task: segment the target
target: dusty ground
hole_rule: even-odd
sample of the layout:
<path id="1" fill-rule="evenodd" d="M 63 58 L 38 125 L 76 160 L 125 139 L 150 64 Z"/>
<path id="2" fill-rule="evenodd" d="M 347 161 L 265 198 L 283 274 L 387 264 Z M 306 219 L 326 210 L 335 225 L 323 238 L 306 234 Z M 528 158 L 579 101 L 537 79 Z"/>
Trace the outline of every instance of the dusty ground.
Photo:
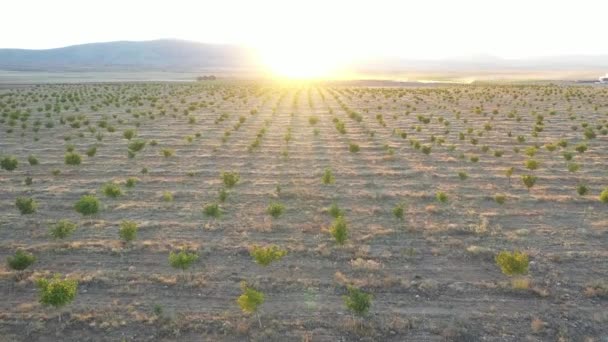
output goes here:
<path id="1" fill-rule="evenodd" d="M 529 86 L 444 86 L 417 88 L 330 87 L 321 85 L 163 84 L 52 85 L 0 90 L 0 155 L 15 155 L 20 163 L 15 171 L 0 170 L 0 261 L 22 248 L 36 255 L 38 261 L 20 274 L 0 265 L 0 339 L 8 341 L 380 341 L 604 341 L 608 336 L 608 204 L 599 202 L 599 194 L 608 184 L 608 87 Z M 80 281 L 76 300 L 62 310 L 62 323 L 58 322 L 58 311 L 39 305 L 34 280 L 57 272 Z M 516 290 L 493 261 L 497 251 L 518 249 L 529 253 L 531 262 L 527 286 Z M 236 302 L 243 279 L 265 293 L 260 329 L 256 319 L 242 313 Z M 346 285 L 354 285 L 374 295 L 371 309 L 366 319 L 353 321 L 343 302 Z M 220 171 L 238 171 L 242 180 L 230 191 L 219 220 L 203 216 L 202 206 L 216 201 L 222 185 Z M 332 220 L 326 209 L 334 202 L 344 209 L 351 236 L 345 246 L 337 246 L 327 231 Z M 247 249 L 254 244 L 276 244 L 290 251 L 286 257 L 266 268 L 254 263 Z M 201 255 L 191 271 L 184 274 L 168 265 L 168 253 L 186 247 Z M 86 193 L 98 194 L 104 209 L 92 219 L 84 219 L 72 209 L 77 198 Z M 49 237 L 49 225 L 65 217 L 79 223 L 76 233 L 63 241 Z M 117 199 L 106 198 L 100 190 L 109 181 L 123 182 L 133 176 L 140 181 Z M 125 246 L 118 237 L 118 224 L 125 219 L 136 221 L 141 228 L 132 246 Z M 131 160 L 123 131 L 132 127 L 149 144 Z M 31 196 L 40 204 L 36 213 L 21 216 L 14 203 L 18 196 Z M 64 153 L 70 143 L 84 157 L 81 166 L 64 165 Z M 526 170 L 524 149 L 539 144 L 535 159 L 541 163 L 537 170 Z M 273 220 L 265 211 L 272 200 L 285 204 L 285 214 Z M 581 170 L 570 173 L 561 152 L 572 151 Z M 539 177 L 529 193 L 520 180 L 524 173 Z M 336 184 L 323 186 L 321 179 L 325 167 L 332 169 Z M 11 119 L 11 112 L 32 110 L 23 130 L 21 118 Z M 405 203 L 405 220 L 396 219 L 391 212 L 398 203 Z M 565 139 L 569 146 L 550 152 L 542 146 Z M 247 150 L 262 127 L 267 128 L 258 148 Z M 537 115 L 543 115 L 543 131 L 532 137 Z M 598 137 L 585 141 L 583 123 L 593 128 Z M 433 148 L 429 156 L 414 148 L 416 141 Z M 580 197 L 575 189 L 580 182 L 589 186 L 589 194 Z M 346 133 L 339 134 L 332 119 L 344 121 Z M 435 199 L 437 190 L 449 195 L 445 205 Z M 588 150 L 582 154 L 573 150 L 576 145 L 587 142 Z M 87 158 L 85 150 L 97 144 L 96 156 Z M 163 158 L 162 148 L 173 148 L 175 156 Z M 174 202 L 163 202 L 164 191 L 173 192 Z M 496 194 L 507 195 L 503 206 L 493 201 Z M 97 125 L 105 117 L 114 134 Z M 35 155 L 41 164 L 30 167 L 27 156 Z M 360 145 L 359 153 L 348 152 L 351 141 Z M 511 180 L 504 175 L 508 167 L 515 167 Z M 32 129 L 37 119 L 42 123 L 37 134 Z M 311 115 L 320 118 L 316 126 L 309 123 Z M 62 105 L 58 113 L 44 105 Z M 461 181 L 457 172 L 467 172 L 468 178 Z M 23 184 L 26 177 L 34 179 L 30 186 Z M 240 116 L 246 120 L 236 129 Z M 291 141 L 284 139 L 291 128 Z"/>

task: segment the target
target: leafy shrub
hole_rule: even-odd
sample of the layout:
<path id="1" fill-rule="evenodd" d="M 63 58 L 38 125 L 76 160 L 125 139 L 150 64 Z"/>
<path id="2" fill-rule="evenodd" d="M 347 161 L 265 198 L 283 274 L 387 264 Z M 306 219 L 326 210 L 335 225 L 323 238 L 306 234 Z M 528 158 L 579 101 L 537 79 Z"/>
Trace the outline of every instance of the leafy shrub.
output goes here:
<path id="1" fill-rule="evenodd" d="M 496 194 L 494 200 L 495 198 L 495 202 L 502 205 L 503 204 L 504 204 L 506 200 L 506 196 L 503 194 Z"/>
<path id="2" fill-rule="evenodd" d="M 73 301 L 77 292 L 78 282 L 75 280 L 65 279 L 61 279 L 59 275 L 55 275 L 54 277 L 48 279 L 44 278 L 38 279 L 36 283 L 39 290 L 39 300 L 41 304 L 56 307 L 61 307 L 66 305 Z"/>
<path id="3" fill-rule="evenodd" d="M 166 158 L 170 157 L 174 155 L 174 150 L 169 148 L 164 148 L 161 150 L 164 157 Z"/>
<path id="4" fill-rule="evenodd" d="M 216 218 L 220 217 L 222 213 L 218 203 L 211 203 L 204 206 L 203 211 L 203 212 L 206 216 Z"/>
<path id="5" fill-rule="evenodd" d="M 533 159 L 528 159 L 525 164 L 526 168 L 530 169 L 531 170 L 536 170 L 539 166 L 539 162 Z"/>
<path id="6" fill-rule="evenodd" d="M 466 180 L 468 178 L 468 174 L 466 172 L 462 171 L 460 172 L 458 172 L 458 177 L 459 175 L 460 180 Z"/>
<path id="7" fill-rule="evenodd" d="M 92 146 L 87 149 L 86 154 L 89 157 L 94 157 L 97 151 L 97 147 L 96 146 Z"/>
<path id="8" fill-rule="evenodd" d="M 273 217 L 273 218 L 277 218 L 283 214 L 285 209 L 284 205 L 280 203 L 276 202 L 271 202 L 267 208 L 267 213 Z"/>
<path id="9" fill-rule="evenodd" d="M 600 193 L 599 200 L 603 203 L 608 203 L 608 187 L 607 187 Z"/>
<path id="10" fill-rule="evenodd" d="M 98 199 L 92 195 L 84 195 L 76 202 L 74 207 L 76 211 L 84 216 L 88 216 L 97 214 L 100 208 L 100 204 Z"/>
<path id="11" fill-rule="evenodd" d="M 441 191 L 440 191 L 436 193 L 436 198 L 439 202 L 444 203 L 446 203 L 448 201 L 448 197 L 446 193 Z"/>
<path id="12" fill-rule="evenodd" d="M 352 153 L 356 153 L 360 151 L 360 148 L 358 144 L 354 143 L 349 143 L 349 151 Z"/>
<path id="13" fill-rule="evenodd" d="M 51 236 L 56 239 L 63 239 L 70 236 L 76 229 L 77 225 L 69 220 L 63 219 L 53 225 L 50 231 Z"/>
<path id="14" fill-rule="evenodd" d="M 22 215 L 31 214 L 35 212 L 38 206 L 36 201 L 32 198 L 22 197 L 18 197 L 16 200 L 16 206 Z"/>
<path id="15" fill-rule="evenodd" d="M 527 274 L 529 265 L 529 260 L 528 255 L 522 252 L 517 251 L 511 252 L 506 251 L 502 251 L 495 257 L 496 264 L 500 267 L 502 272 L 507 275 L 516 275 Z"/>
<path id="16" fill-rule="evenodd" d="M 330 228 L 330 233 L 334 238 L 338 244 L 343 245 L 346 240 L 348 236 L 348 230 L 346 221 L 343 216 L 338 216 L 333 222 Z"/>
<path id="17" fill-rule="evenodd" d="M 342 209 L 340 209 L 338 205 L 335 203 L 331 203 L 333 204 L 329 207 L 328 212 L 332 217 L 336 218 L 343 215 L 344 214 Z"/>
<path id="18" fill-rule="evenodd" d="M 193 252 L 189 252 L 182 249 L 179 253 L 170 252 L 169 259 L 169 263 L 172 267 L 180 269 L 184 271 L 190 267 L 199 257 L 197 253 Z"/>
<path id="19" fill-rule="evenodd" d="M 231 188 L 238 183 L 240 179 L 240 175 L 236 172 L 221 172 L 221 177 L 225 186 L 228 188 Z"/>
<path id="20" fill-rule="evenodd" d="M 247 285 L 246 282 L 242 282 L 241 285 L 242 294 L 237 298 L 237 302 L 239 306 L 243 312 L 249 314 L 256 313 L 261 305 L 264 303 L 265 298 L 263 293 L 252 288 Z"/>
<path id="21" fill-rule="evenodd" d="M 393 214 L 397 219 L 402 220 L 403 220 L 404 216 L 404 205 L 402 204 L 397 204 L 393 209 Z"/>
<path id="22" fill-rule="evenodd" d="M 319 120 L 317 116 L 310 116 L 308 120 L 310 125 L 315 125 L 317 124 Z"/>
<path id="23" fill-rule="evenodd" d="M 7 263 L 10 269 L 19 271 L 24 270 L 30 266 L 36 261 L 36 257 L 32 254 L 23 250 L 17 250 L 15 254 L 12 256 L 7 257 Z"/>
<path id="24" fill-rule="evenodd" d="M 327 185 L 332 184 L 335 182 L 335 177 L 334 177 L 331 169 L 330 168 L 326 168 L 322 177 L 322 180 L 323 184 Z"/>
<path id="25" fill-rule="evenodd" d="M 577 193 L 581 196 L 583 196 L 587 194 L 589 190 L 589 188 L 584 184 L 579 184 L 577 187 Z"/>
<path id="26" fill-rule="evenodd" d="M 227 189 L 221 188 L 223 189 L 220 189 L 218 197 L 219 201 L 223 203 L 227 199 L 228 193 L 226 190 Z"/>
<path id="27" fill-rule="evenodd" d="M 521 175 L 522 181 L 527 188 L 528 190 L 534 186 L 538 177 L 531 175 Z"/>
<path id="28" fill-rule="evenodd" d="M 263 266 L 267 266 L 274 261 L 278 261 L 287 254 L 287 250 L 281 249 L 275 245 L 271 245 L 266 247 L 256 246 L 254 245 L 251 249 L 250 254 L 255 260 L 259 264 Z"/>
<path id="29" fill-rule="evenodd" d="M 7 156 L 0 160 L 0 167 L 5 170 L 10 171 L 12 171 L 16 169 L 18 165 L 18 160 L 13 156 Z"/>
<path id="30" fill-rule="evenodd" d="M 39 164 L 39 162 L 37 158 L 33 155 L 31 155 L 28 157 L 28 161 L 31 166 L 35 166 Z"/>
<path id="31" fill-rule="evenodd" d="M 102 188 L 102 192 L 108 197 L 112 198 L 116 198 L 122 195 L 122 190 L 121 190 L 119 185 L 114 183 L 106 183 Z"/>
<path id="32" fill-rule="evenodd" d="M 73 152 L 69 152 L 65 154 L 65 164 L 70 165 L 80 165 L 82 160 L 81 156 L 77 153 Z"/>
<path id="33" fill-rule="evenodd" d="M 137 178 L 131 177 L 126 180 L 125 186 L 129 188 L 133 188 L 137 183 L 139 180 Z"/>
<path id="34" fill-rule="evenodd" d="M 578 144 L 575 148 L 576 151 L 580 153 L 584 153 L 588 148 L 587 144 L 585 143 L 580 143 L 582 144 Z"/>
<path id="35" fill-rule="evenodd" d="M 355 314 L 360 317 L 365 315 L 369 310 L 371 306 L 372 300 L 371 295 L 361 290 L 354 287 L 349 286 L 347 295 L 342 297 L 347 308 Z"/>
<path id="36" fill-rule="evenodd" d="M 123 137 L 128 140 L 131 140 L 136 134 L 135 130 L 131 129 L 128 129 L 123 132 Z"/>
<path id="37" fill-rule="evenodd" d="M 127 242 L 127 243 L 132 241 L 135 240 L 137 234 L 138 228 L 137 224 L 135 222 L 126 220 L 120 223 L 119 230 L 119 235 L 123 241 Z"/>
<path id="38" fill-rule="evenodd" d="M 569 163 L 568 166 L 568 171 L 571 172 L 576 172 L 580 170 L 580 164 L 574 163 Z"/>
<path id="39" fill-rule="evenodd" d="M 432 147 L 428 145 L 423 145 L 421 148 L 421 150 L 424 154 L 429 155 L 431 153 Z"/>
<path id="40" fill-rule="evenodd" d="M 165 191 L 162 196 L 163 200 L 163 201 L 168 202 L 172 202 L 173 200 L 173 194 L 171 192 L 167 191 Z"/>
<path id="41" fill-rule="evenodd" d="M 146 141 L 142 140 L 133 140 L 135 141 L 131 141 L 128 145 L 128 150 L 133 153 L 141 151 L 145 146 L 146 145 Z"/>

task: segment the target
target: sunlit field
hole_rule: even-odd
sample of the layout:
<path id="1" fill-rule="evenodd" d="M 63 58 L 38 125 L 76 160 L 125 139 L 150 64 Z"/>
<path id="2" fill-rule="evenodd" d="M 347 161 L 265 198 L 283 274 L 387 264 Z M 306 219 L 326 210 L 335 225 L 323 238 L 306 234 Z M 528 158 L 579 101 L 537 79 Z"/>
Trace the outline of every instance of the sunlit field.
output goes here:
<path id="1" fill-rule="evenodd" d="M 535 85 L 442 85 L 415 87 L 355 87 L 329 83 L 211 82 L 188 83 L 97 84 L 25 86 L 0 90 L 0 260 L 0 339 L 31 341 L 77 340 L 82 341 L 472 341 L 595 341 L 608 334 L 608 248 L 608 88 L 599 86 Z M 39 279 L 55 280 L 62 298 L 43 297 L 49 290 Z"/>

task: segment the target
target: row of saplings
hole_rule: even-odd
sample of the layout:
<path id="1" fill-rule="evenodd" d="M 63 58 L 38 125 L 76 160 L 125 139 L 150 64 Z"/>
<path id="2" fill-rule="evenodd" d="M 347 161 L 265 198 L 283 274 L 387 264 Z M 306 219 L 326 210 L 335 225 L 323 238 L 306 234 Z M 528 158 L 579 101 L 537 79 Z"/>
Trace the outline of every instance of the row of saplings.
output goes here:
<path id="1" fill-rule="evenodd" d="M 78 284 L 76 280 L 68 279 L 62 279 L 59 275 L 49 278 L 42 278 L 37 281 L 40 300 L 42 304 L 59 308 L 70 303 L 75 298 Z M 264 301 L 264 294 L 243 282 L 241 286 L 243 293 L 238 297 L 237 302 L 244 313 L 256 314 L 261 327 L 261 321 L 257 311 Z M 250 254 L 258 264 L 265 266 L 284 257 L 288 252 L 275 245 L 265 246 L 254 246 L 250 249 Z M 356 288 L 348 287 L 348 295 L 344 298 L 346 306 L 358 315 L 364 315 L 371 305 L 371 296 Z M 187 270 L 199 257 L 196 252 L 182 250 L 178 252 L 170 252 L 168 260 L 170 265 L 176 269 Z M 100 201 L 94 195 L 84 195 L 74 204 L 74 209 L 84 216 L 91 216 L 97 214 L 101 207 Z M 19 271 L 24 270 L 34 263 L 36 259 L 34 255 L 23 250 L 18 250 L 13 256 L 9 257 L 7 261 L 10 268 Z M 64 218 L 55 223 L 50 230 L 50 235 L 56 239 L 63 239 L 71 236 L 77 228 L 77 224 Z M 329 210 L 337 217 L 331 230 L 332 234 L 339 244 L 343 244 L 347 237 L 346 222 L 336 205 Z M 127 245 L 136 239 L 138 228 L 136 222 L 125 220 L 119 224 L 119 236 Z M 36 213 L 37 203 L 33 198 L 19 197 L 16 201 L 16 206 L 22 215 Z M 221 177 L 226 188 L 231 188 L 241 179 L 237 172 L 222 172 Z M 109 183 L 103 186 L 102 191 L 108 197 L 116 198 L 123 193 L 117 184 Z M 268 209 L 268 213 L 275 218 L 281 215 L 285 207 L 279 203 L 271 203 Z M 214 203 L 204 207 L 203 211 L 207 216 L 218 217 L 220 213 L 218 204 Z M 222 203 L 226 199 L 227 193 L 225 189 L 221 189 L 219 198 Z M 127 183 L 128 188 L 135 185 L 135 179 L 129 179 Z M 58 318 L 61 322 L 61 313 Z"/>
<path id="2" fill-rule="evenodd" d="M 41 304 L 60 308 L 73 301 L 77 293 L 78 281 L 56 275 L 50 278 L 41 278 L 36 281 L 39 292 L 39 300 Z M 508 275 L 527 274 L 529 262 L 527 254 L 518 251 L 512 252 L 503 251 L 496 256 L 496 262 L 504 273 Z M 261 320 L 259 314 L 259 309 L 266 299 L 264 293 L 250 286 L 245 282 L 241 282 L 242 293 L 236 300 L 242 311 L 248 314 L 255 314 L 261 327 Z M 347 289 L 347 294 L 343 297 L 346 307 L 359 317 L 365 316 L 371 307 L 372 301 L 372 295 L 350 285 Z M 250 250 L 250 255 L 259 265 L 266 266 L 281 259 L 287 254 L 287 250 L 281 248 L 275 245 L 263 246 L 254 245 Z M 344 244 L 348 235 L 347 222 L 344 216 L 344 212 L 334 203 L 328 211 L 335 219 L 329 230 L 331 234 L 339 245 Z M 198 253 L 185 250 L 170 253 L 168 259 L 170 265 L 185 272 L 199 257 Z M 7 259 L 8 266 L 13 270 L 20 271 L 24 270 L 34 263 L 36 259 L 34 255 L 23 250 L 19 250 Z M 94 195 L 84 195 L 74 206 L 75 210 L 84 216 L 89 216 L 97 214 L 100 208 L 100 202 Z M 77 224 L 65 219 L 57 222 L 50 230 L 50 235 L 57 239 L 62 239 L 71 235 L 76 230 Z M 127 246 L 136 238 L 138 227 L 134 221 L 122 221 L 120 224 L 119 235 Z M 32 199 L 19 198 L 16 204 L 22 214 L 29 214 L 35 212 L 36 204 Z M 222 173 L 224 184 L 228 187 L 234 186 L 240 179 L 238 173 Z M 333 176 L 330 170 L 326 170 L 323 176 L 323 183 L 328 184 L 333 183 Z M 272 204 L 269 208 L 269 214 L 274 216 Z M 60 312 L 58 321 L 62 321 Z"/>

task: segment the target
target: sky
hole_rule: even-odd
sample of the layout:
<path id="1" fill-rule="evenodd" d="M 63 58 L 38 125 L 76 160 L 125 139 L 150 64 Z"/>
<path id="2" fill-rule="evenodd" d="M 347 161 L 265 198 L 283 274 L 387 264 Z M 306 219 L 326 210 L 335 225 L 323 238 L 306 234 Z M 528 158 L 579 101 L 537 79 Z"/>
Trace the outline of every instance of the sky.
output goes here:
<path id="1" fill-rule="evenodd" d="M 519 59 L 542 56 L 608 54 L 608 0 L 579 0 L 573 1 L 551 0 L 427 0 L 421 1 L 395 0 L 351 1 L 333 0 L 231 0 L 205 1 L 173 0 L 169 1 L 113 0 L 17 0 L 3 3 L 3 17 L 0 21 L 0 48 L 18 48 L 45 49 L 83 43 L 120 40 L 150 40 L 162 38 L 174 38 L 210 43 L 240 44 L 256 48 L 270 64 L 293 63 L 306 59 L 309 63 L 330 66 L 342 63 L 346 60 L 380 57 L 400 57 L 416 59 L 436 59 L 482 55 Z"/>

